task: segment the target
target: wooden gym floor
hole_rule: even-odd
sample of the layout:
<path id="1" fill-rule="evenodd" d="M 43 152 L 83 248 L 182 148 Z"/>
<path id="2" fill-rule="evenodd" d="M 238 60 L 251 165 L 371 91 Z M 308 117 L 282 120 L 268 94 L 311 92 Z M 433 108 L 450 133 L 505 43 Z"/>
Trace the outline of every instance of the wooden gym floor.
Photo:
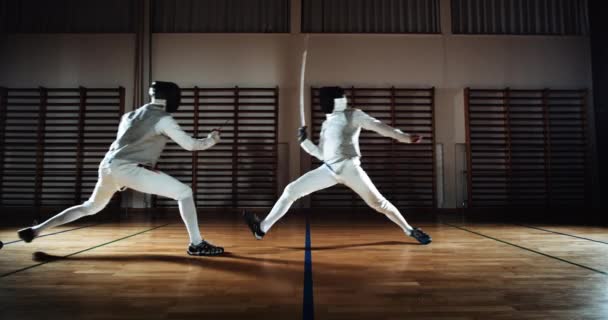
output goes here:
<path id="1" fill-rule="evenodd" d="M 608 229 L 596 227 L 466 223 L 462 222 L 412 222 L 432 235 L 434 242 L 427 246 L 418 245 L 387 220 L 378 215 L 356 215 L 328 220 L 327 215 L 315 214 L 309 219 L 300 214 L 289 214 L 261 241 L 255 241 L 238 216 L 220 217 L 206 215 L 200 210 L 200 224 L 204 237 L 214 243 L 225 246 L 228 253 L 222 257 L 191 257 L 185 254 L 187 240 L 185 228 L 177 216 L 147 221 L 136 219 L 119 222 L 72 224 L 48 231 L 47 235 L 28 244 L 16 240 L 15 228 L 0 228 L 0 238 L 6 245 L 0 252 L 0 319 L 303 319 L 428 319 L 608 319 Z"/>

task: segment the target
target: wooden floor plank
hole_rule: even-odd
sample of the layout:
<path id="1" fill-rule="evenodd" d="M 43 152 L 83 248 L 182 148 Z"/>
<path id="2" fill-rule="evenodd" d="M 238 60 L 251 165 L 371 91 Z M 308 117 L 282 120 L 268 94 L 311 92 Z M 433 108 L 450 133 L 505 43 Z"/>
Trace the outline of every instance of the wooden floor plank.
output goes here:
<path id="1" fill-rule="evenodd" d="M 539 225 L 531 224 L 529 225 L 522 225 L 524 226 L 534 228 L 538 228 L 543 231 L 551 233 L 561 234 L 565 236 L 577 237 L 591 241 L 602 242 L 608 246 L 608 232 L 607 228 L 598 227 L 578 226 L 545 225 Z"/>
<path id="2" fill-rule="evenodd" d="M 466 226 L 467 229 L 478 232 L 491 237 L 495 237 L 504 241 L 511 243 L 537 251 L 565 260 L 599 270 L 608 274 L 608 245 L 577 238 L 569 237 L 557 234 L 546 232 L 542 230 L 521 227 L 516 225 L 490 224 L 471 224 Z M 607 228 L 604 232 L 608 232 Z"/>
<path id="3" fill-rule="evenodd" d="M 39 236 L 43 238 L 55 235 L 82 229 L 87 228 L 101 224 L 99 223 L 75 223 L 69 227 L 65 226 L 60 226 L 55 228 L 49 232 L 45 232 Z M 5 228 L 0 230 L 0 237 L 6 246 L 14 243 L 23 242 L 18 237 L 17 230 L 19 229 L 13 228 Z"/>
<path id="4" fill-rule="evenodd" d="M 428 246 L 416 245 L 391 223 L 352 224 L 344 222 L 325 222 L 320 219 L 312 223 L 313 267 L 316 316 L 321 319 L 568 319 L 576 318 L 599 319 L 608 317 L 608 277 L 466 232 L 445 225 L 427 226 L 423 228 L 433 236 L 433 243 Z M 551 239 L 556 247 L 571 244 L 567 239 Z M 526 238 L 531 230 L 519 229 L 518 237 Z M 603 253 L 603 248 L 589 246 L 588 249 Z"/>
<path id="5" fill-rule="evenodd" d="M 0 319 L 301 319 L 303 309 L 305 238 L 306 222 L 303 215 L 288 215 L 275 226 L 262 241 L 255 241 L 238 216 L 225 218 L 201 214 L 200 223 L 203 236 L 211 242 L 225 247 L 228 255 L 214 258 L 192 257 L 185 254 L 187 235 L 183 224 L 176 215 L 153 221 L 137 219 L 114 223 L 108 223 L 38 239 L 31 244 L 15 243 L 0 250 L 0 271 L 8 271 L 41 262 L 48 263 L 0 279 Z M 383 216 L 354 215 L 343 218 L 327 213 L 313 215 L 310 221 L 314 309 L 315 319 L 608 319 L 608 276 L 439 223 L 416 224 L 433 236 L 433 244 L 426 246 L 419 245 Z M 520 226 L 497 224 L 466 224 L 465 228 L 548 254 L 605 269 L 608 246 Z M 601 228 L 563 227 L 579 234 L 592 234 L 599 239 L 605 230 Z M 15 229 L 0 229 L 0 236 L 13 234 Z M 73 229 L 76 224 L 49 231 Z M 166 223 L 171 225 L 140 233 Z"/>
<path id="6" fill-rule="evenodd" d="M 88 228 L 75 229 L 75 225 L 59 227 L 43 234 L 59 232 L 74 229 L 74 230 L 67 232 L 58 233 L 51 236 L 39 238 L 30 243 L 26 243 L 22 241 L 7 244 L 0 252 L 0 275 L 2 275 L 38 264 L 41 262 L 33 260 L 33 255 L 37 252 L 51 252 L 56 256 L 64 256 L 99 245 L 112 240 L 124 237 L 158 226 L 159 225 L 147 222 L 145 223 L 136 223 L 128 225 L 122 225 L 119 227 L 109 224 L 103 224 Z M 15 237 L 17 229 L 13 228 L 3 229 L 0 234 Z"/>
<path id="7" fill-rule="evenodd" d="M 191 257 L 186 254 L 185 228 L 179 220 L 169 226 L 62 259 L 61 255 L 78 248 L 69 246 L 62 248 L 73 235 L 61 240 L 45 241 L 44 253 L 36 258 L 43 260 L 60 259 L 36 268 L 0 279 L 3 290 L 0 294 L 0 319 L 63 319 L 67 318 L 90 319 L 220 319 L 242 319 L 245 314 L 252 314 L 246 318 L 263 319 L 271 315 L 280 318 L 296 318 L 301 315 L 303 264 L 303 255 L 297 251 L 275 248 L 276 242 L 291 246 L 301 245 L 304 241 L 304 224 L 296 221 L 269 236 L 269 241 L 255 241 L 240 220 L 217 223 L 200 223 L 204 236 L 214 243 L 225 246 L 228 253 L 225 257 Z M 131 232 L 135 228 L 127 224 L 114 225 L 108 224 L 97 233 L 89 231 L 96 241 L 108 239 L 120 230 Z M 2 257 L 8 258 L 26 249 L 2 252 Z M 29 249 L 42 250 L 38 247 Z"/>

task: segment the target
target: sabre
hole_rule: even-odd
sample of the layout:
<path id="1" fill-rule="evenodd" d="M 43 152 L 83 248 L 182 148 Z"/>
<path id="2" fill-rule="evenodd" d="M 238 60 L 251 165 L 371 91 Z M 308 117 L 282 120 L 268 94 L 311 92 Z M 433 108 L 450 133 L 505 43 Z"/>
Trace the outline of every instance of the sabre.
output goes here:
<path id="1" fill-rule="evenodd" d="M 304 104 L 304 89 L 305 75 L 307 55 L 307 51 L 309 39 L 308 33 L 305 38 L 305 43 L 304 50 L 302 56 L 301 70 L 300 79 L 300 113 L 301 127 L 306 127 Z M 332 167 L 328 165 L 324 160 L 323 164 L 328 167 L 331 171 L 335 173 Z"/>
<path id="2" fill-rule="evenodd" d="M 211 130 L 213 131 L 220 131 L 221 133 L 222 128 L 232 119 L 227 119 L 219 128 L 215 128 Z"/>
<path id="3" fill-rule="evenodd" d="M 305 38 L 305 45 L 302 57 L 301 71 L 300 80 L 300 115 L 301 125 L 303 128 L 306 124 L 305 118 L 304 101 L 304 89 L 305 75 L 307 55 L 307 51 L 309 35 L 307 34 Z"/>

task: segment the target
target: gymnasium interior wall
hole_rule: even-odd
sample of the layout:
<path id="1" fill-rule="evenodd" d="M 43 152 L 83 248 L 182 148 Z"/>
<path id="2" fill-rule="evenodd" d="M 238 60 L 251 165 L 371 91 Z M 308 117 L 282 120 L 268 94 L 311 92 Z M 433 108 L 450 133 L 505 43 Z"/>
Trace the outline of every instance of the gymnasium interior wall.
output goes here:
<path id="1" fill-rule="evenodd" d="M 376 87 L 436 87 L 436 136 L 443 149 L 444 201 L 439 206 L 445 208 L 459 208 L 461 188 L 457 182 L 462 174 L 458 151 L 465 142 L 465 129 L 463 88 L 468 87 L 480 88 L 561 89 L 592 88 L 590 37 L 516 36 L 486 36 L 452 35 L 450 28 L 449 0 L 442 0 L 442 35 L 413 35 L 311 34 L 308 44 L 305 96 L 308 101 L 310 86 L 334 85 Z M 298 110 L 300 65 L 305 36 L 299 33 L 300 14 L 297 1 L 293 1 L 291 34 L 154 34 L 152 38 L 152 78 L 174 81 L 183 86 L 216 87 L 235 86 L 280 88 L 279 135 L 280 150 L 289 156 L 281 156 L 279 188 L 300 175 L 300 151 L 295 134 L 299 125 Z M 68 34 L 22 35 L 0 35 L 0 87 L 73 87 L 77 86 L 102 87 L 126 87 L 126 110 L 132 109 L 135 36 L 130 34 Z M 588 114 L 592 144 L 595 145 L 594 114 L 591 102 Z M 136 199 L 130 206 L 139 207 L 143 204 Z M 594 189 L 598 195 L 597 181 Z"/>

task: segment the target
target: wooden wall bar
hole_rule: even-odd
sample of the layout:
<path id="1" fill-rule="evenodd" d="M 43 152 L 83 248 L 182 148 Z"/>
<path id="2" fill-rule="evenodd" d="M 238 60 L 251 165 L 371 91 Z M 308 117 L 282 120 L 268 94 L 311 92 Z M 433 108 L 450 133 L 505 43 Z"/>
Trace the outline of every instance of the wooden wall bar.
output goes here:
<path id="1" fill-rule="evenodd" d="M 7 104 L 8 92 L 7 88 L 0 87 L 0 191 L 2 191 L 2 186 L 4 183 L 5 178 L 4 175 L 5 151 L 6 131 L 5 133 L 7 114 Z M 0 206 L 2 206 L 2 201 L 3 197 L 0 196 Z"/>
<path id="2" fill-rule="evenodd" d="M 112 143 L 116 138 L 117 129 L 121 118 L 125 111 L 125 89 L 121 87 L 116 89 L 102 89 L 98 88 L 86 89 L 85 102 L 84 106 L 86 107 L 84 121 L 83 151 L 82 172 L 82 184 L 81 201 L 87 200 L 94 188 L 98 175 L 98 167 L 100 162 Z M 118 206 L 121 193 L 118 193 L 114 200 Z"/>
<path id="3" fill-rule="evenodd" d="M 374 132 L 362 130 L 360 138 L 360 144 L 362 156 L 362 165 L 381 193 L 397 207 L 406 208 L 436 208 L 436 184 L 434 117 L 434 88 L 425 89 L 391 88 L 352 88 L 345 88 L 350 107 L 358 108 L 387 124 L 409 133 L 422 135 L 424 139 L 422 144 L 403 144 L 392 139 L 383 137 Z M 356 194 L 346 187 L 340 185 L 311 194 L 311 206 L 315 208 L 338 207 L 368 207 Z M 325 117 L 319 106 L 318 88 L 311 88 L 312 114 L 311 128 L 313 142 L 318 143 L 321 125 Z M 316 158 L 311 157 L 313 169 L 321 164 Z"/>
<path id="4" fill-rule="evenodd" d="M 278 88 L 200 88 L 196 87 L 183 89 L 182 105 L 174 116 L 184 129 L 197 135 L 202 138 L 215 128 L 222 127 L 220 143 L 208 150 L 193 153 L 182 149 L 171 141 L 159 162 L 158 168 L 192 187 L 198 207 L 229 208 L 254 207 L 271 207 L 277 197 L 278 129 Z M 177 203 L 171 199 L 153 196 L 153 207 L 174 207 Z"/>
<path id="5" fill-rule="evenodd" d="M 469 167 L 468 174 L 468 207 L 544 207 L 583 206 L 589 202 L 589 160 L 586 116 L 587 90 L 515 90 L 511 89 L 483 90 L 468 88 L 465 93 L 467 128 L 467 139 Z"/>
<path id="6" fill-rule="evenodd" d="M 2 88 L 0 128 L 2 136 L 0 150 L 0 170 L 2 178 L 0 185 L 0 206 L 64 207 L 81 202 L 89 197 L 97 180 L 97 169 L 100 161 L 114 139 L 120 118 L 124 109 L 124 88 L 102 89 L 92 89 L 82 87 L 73 89 L 53 89 L 49 88 L 21 89 Z M 114 201 L 118 203 L 118 196 Z"/>

